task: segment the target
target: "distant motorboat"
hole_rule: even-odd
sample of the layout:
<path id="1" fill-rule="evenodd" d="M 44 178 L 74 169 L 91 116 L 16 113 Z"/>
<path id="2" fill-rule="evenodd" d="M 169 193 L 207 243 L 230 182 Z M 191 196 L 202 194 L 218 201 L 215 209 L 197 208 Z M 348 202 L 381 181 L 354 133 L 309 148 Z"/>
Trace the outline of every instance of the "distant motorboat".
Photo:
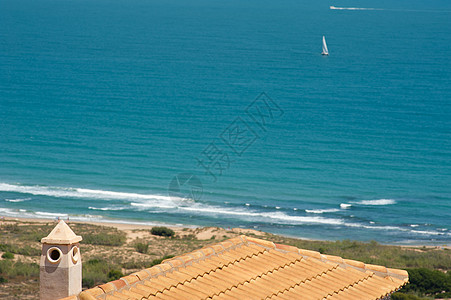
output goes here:
<path id="1" fill-rule="evenodd" d="M 325 36 L 323 36 L 322 43 L 322 53 L 320 54 L 325 55 L 329 55 L 329 54 L 325 38 Z"/>

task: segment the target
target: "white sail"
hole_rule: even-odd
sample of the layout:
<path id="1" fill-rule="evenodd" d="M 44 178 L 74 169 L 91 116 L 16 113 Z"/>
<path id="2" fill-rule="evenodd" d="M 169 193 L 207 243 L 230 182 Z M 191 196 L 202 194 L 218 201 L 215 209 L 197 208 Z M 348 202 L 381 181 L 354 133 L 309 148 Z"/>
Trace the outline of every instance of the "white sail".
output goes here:
<path id="1" fill-rule="evenodd" d="M 329 54 L 325 38 L 325 36 L 323 36 L 322 45 L 322 55 L 329 55 Z"/>

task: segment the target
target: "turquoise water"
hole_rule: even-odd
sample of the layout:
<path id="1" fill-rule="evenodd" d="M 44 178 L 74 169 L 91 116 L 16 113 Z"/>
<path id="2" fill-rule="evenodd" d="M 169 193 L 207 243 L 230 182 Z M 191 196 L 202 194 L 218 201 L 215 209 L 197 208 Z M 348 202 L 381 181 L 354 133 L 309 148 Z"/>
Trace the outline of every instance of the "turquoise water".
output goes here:
<path id="1" fill-rule="evenodd" d="M 374 240 L 386 243 L 412 243 L 450 244 L 451 238 L 451 66 L 449 55 L 451 44 L 451 4 L 447 1 L 353 1 L 301 3 L 297 1 L 133 0 L 40 0 L 2 0 L 0 9 L 0 215 L 128 222 L 243 227 L 307 238 Z M 322 35 L 327 39 L 331 56 L 320 56 Z M 329 9 L 330 5 L 378 10 Z"/>

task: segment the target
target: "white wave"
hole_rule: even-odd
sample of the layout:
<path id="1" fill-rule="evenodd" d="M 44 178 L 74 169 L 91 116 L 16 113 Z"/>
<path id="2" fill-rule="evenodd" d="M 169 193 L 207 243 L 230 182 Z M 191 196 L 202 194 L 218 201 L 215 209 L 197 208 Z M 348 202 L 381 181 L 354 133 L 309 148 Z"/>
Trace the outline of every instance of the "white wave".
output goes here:
<path id="1" fill-rule="evenodd" d="M 451 235 L 450 233 L 439 232 L 435 231 L 429 231 L 415 230 L 401 227 L 397 226 L 389 226 L 391 225 L 383 226 L 372 226 L 361 224 L 350 223 L 346 223 L 345 226 L 362 228 L 375 230 L 396 231 L 408 232 L 411 233 L 425 235 L 431 235 L 435 236 L 440 235 Z"/>
<path id="2" fill-rule="evenodd" d="M 70 188 L 60 187 L 42 186 L 34 185 L 34 186 L 0 183 L 0 191 L 9 192 L 13 192 L 27 194 L 55 197 L 83 198 L 90 199 L 115 200 L 140 200 L 175 201 L 173 200 L 183 201 L 183 198 L 171 197 L 162 195 L 130 193 L 122 192 L 99 190 L 79 188 Z"/>
<path id="3" fill-rule="evenodd" d="M 131 202 L 130 205 L 135 207 L 139 207 L 143 209 L 148 208 L 153 208 L 168 209 L 175 208 L 178 206 L 174 203 L 166 203 L 162 204 L 161 202 L 139 202 L 141 203 L 135 202 Z"/>
<path id="4" fill-rule="evenodd" d="M 416 224 L 411 224 L 410 227 L 418 227 L 420 225 Z"/>
<path id="5" fill-rule="evenodd" d="M 336 225 L 343 224 L 343 221 L 339 219 L 326 218 L 320 217 L 296 216 L 291 216 L 281 212 L 260 212 L 241 210 L 231 210 L 218 207 L 211 206 L 201 207 L 196 205 L 191 207 L 180 207 L 177 209 L 184 211 L 191 211 L 204 214 L 208 214 L 217 215 L 217 214 L 233 216 L 240 216 L 254 220 L 264 222 L 272 222 L 280 224 L 290 223 L 291 224 L 303 224 L 307 223 L 320 224 L 329 224 Z"/>
<path id="6" fill-rule="evenodd" d="M 117 211 L 127 209 L 127 207 L 103 207 L 99 208 L 90 206 L 89 208 L 88 206 L 88 209 L 93 210 L 110 211 Z"/>
<path id="7" fill-rule="evenodd" d="M 396 226 L 392 226 L 388 225 L 387 226 L 383 226 L 375 225 L 377 226 L 368 225 L 357 223 L 345 223 L 344 225 L 348 227 L 360 228 L 371 229 L 383 230 L 392 231 L 398 230 L 399 231 L 409 231 L 409 229 L 404 228 Z"/>
<path id="8" fill-rule="evenodd" d="M 36 212 L 35 213 L 35 214 L 40 216 L 53 218 L 58 217 L 67 217 L 70 215 L 63 213 L 58 213 L 42 212 L 38 211 Z"/>
<path id="9" fill-rule="evenodd" d="M 4 208 L 0 208 L 0 213 L 3 214 L 9 214 L 14 212 L 14 210 L 12 209 Z"/>
<path id="10" fill-rule="evenodd" d="M 351 204 L 345 203 L 341 203 L 340 206 L 341 209 L 348 209 L 353 205 Z"/>
<path id="11" fill-rule="evenodd" d="M 6 199 L 4 200 L 8 202 L 12 202 L 14 203 L 28 201 L 32 199 L 30 198 L 20 198 L 18 199 Z"/>
<path id="12" fill-rule="evenodd" d="M 386 205 L 391 205 L 396 204 L 396 201 L 392 199 L 379 199 L 375 200 L 364 200 L 354 203 L 361 205 L 375 206 Z"/>
<path id="13" fill-rule="evenodd" d="M 412 234 L 413 233 L 424 235 L 449 235 L 449 234 L 442 232 L 431 231 L 415 230 L 411 230 Z"/>
<path id="14" fill-rule="evenodd" d="M 367 8 L 351 7 L 340 7 L 330 6 L 330 9 L 333 10 L 382 10 L 384 9 L 374 8 Z"/>
<path id="15" fill-rule="evenodd" d="M 104 216 L 96 215 L 85 214 L 79 215 L 71 215 L 59 214 L 43 212 L 36 213 L 27 211 L 22 209 L 18 210 L 11 209 L 5 208 L 0 208 L 0 215 L 11 217 L 34 218 L 46 219 L 50 219 L 54 220 L 57 216 L 63 217 L 64 215 L 64 219 L 69 218 L 70 221 L 79 221 L 84 222 L 88 221 L 93 222 L 109 223 L 111 222 L 125 224 L 147 225 L 152 226 L 176 226 L 192 228 L 196 228 L 198 227 L 193 225 L 179 224 L 174 224 L 158 222 L 149 222 L 135 221 L 115 219 L 109 219 L 102 217 Z"/>
<path id="16" fill-rule="evenodd" d="M 306 209 L 305 212 L 310 213 L 319 214 L 333 212 L 337 212 L 341 210 L 337 209 L 312 209 L 310 210 Z"/>
<path id="17" fill-rule="evenodd" d="M 57 217 L 66 218 L 70 215 L 67 215 L 69 214 L 59 213 L 41 212 L 41 211 L 36 212 L 28 211 L 24 209 L 16 209 L 0 208 L 0 214 L 11 217 L 33 218 L 53 219 Z"/>

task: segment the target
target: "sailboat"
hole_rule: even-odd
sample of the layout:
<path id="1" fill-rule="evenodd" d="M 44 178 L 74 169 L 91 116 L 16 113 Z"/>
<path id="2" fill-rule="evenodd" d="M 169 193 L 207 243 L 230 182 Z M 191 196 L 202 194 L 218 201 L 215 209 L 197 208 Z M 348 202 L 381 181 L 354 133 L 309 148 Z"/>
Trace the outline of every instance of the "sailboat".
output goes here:
<path id="1" fill-rule="evenodd" d="M 320 54 L 325 55 L 329 55 L 329 54 L 325 38 L 325 36 L 323 36 L 322 43 L 322 53 Z"/>

